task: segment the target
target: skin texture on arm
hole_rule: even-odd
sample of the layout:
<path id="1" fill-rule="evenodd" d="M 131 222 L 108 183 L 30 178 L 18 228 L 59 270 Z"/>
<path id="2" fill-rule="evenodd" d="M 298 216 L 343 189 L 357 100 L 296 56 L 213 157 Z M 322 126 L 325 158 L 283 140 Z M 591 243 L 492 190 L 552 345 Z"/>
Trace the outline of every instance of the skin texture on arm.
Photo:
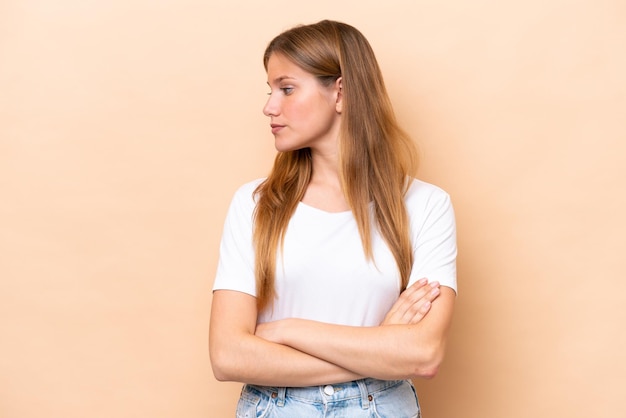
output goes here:
<path id="1" fill-rule="evenodd" d="M 265 339 L 286 345 L 364 376 L 383 379 L 430 378 L 436 374 L 444 355 L 446 336 L 451 320 L 456 293 L 451 288 L 441 287 L 439 296 L 433 301 L 427 314 L 416 323 L 401 323 L 401 321 L 388 321 L 389 315 L 380 327 L 357 327 L 337 325 L 299 319 L 287 319 L 259 325 L 255 333 Z"/>
<path id="2" fill-rule="evenodd" d="M 254 335 L 257 317 L 256 298 L 245 293 L 227 290 L 218 290 L 213 293 L 209 338 L 209 351 L 214 375 L 220 381 L 236 381 L 245 383 L 269 386 L 308 386 L 349 381 L 362 378 L 362 376 L 326 361 L 288 346 L 266 340 Z"/>

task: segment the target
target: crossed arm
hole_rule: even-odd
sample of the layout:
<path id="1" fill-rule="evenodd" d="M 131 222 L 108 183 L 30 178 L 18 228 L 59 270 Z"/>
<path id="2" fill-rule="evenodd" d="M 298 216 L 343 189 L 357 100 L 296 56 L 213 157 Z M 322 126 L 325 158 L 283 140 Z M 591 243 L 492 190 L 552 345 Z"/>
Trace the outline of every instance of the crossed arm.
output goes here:
<path id="1" fill-rule="evenodd" d="M 348 381 L 366 377 L 397 379 L 434 376 L 443 358 L 447 330 L 451 320 L 455 295 L 452 289 L 420 280 L 403 292 L 380 325 L 373 327 L 357 327 L 337 325 L 293 318 L 257 325 L 256 299 L 244 293 L 226 290 L 214 291 L 210 324 L 209 347 L 213 371 L 217 379 L 271 386 L 307 386 Z"/>

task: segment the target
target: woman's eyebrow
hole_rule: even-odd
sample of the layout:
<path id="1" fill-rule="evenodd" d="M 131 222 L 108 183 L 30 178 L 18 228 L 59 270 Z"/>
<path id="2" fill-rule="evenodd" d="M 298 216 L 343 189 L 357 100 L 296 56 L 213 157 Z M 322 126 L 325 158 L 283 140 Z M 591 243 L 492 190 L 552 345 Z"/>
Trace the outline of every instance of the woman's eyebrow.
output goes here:
<path id="1" fill-rule="evenodd" d="M 275 83 L 279 83 L 287 79 L 291 79 L 295 80 L 296 78 L 291 76 L 285 75 L 277 77 L 272 81 Z M 269 85 L 269 82 L 268 83 Z"/>

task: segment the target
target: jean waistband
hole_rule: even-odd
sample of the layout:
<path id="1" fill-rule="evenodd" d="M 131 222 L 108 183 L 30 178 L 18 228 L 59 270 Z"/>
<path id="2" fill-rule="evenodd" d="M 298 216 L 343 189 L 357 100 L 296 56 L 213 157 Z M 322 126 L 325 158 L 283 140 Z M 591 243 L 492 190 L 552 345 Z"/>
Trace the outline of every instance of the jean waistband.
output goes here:
<path id="1" fill-rule="evenodd" d="M 246 386 L 253 388 L 270 397 L 276 399 L 278 406 L 282 406 L 286 397 L 290 397 L 295 398 L 313 403 L 330 403 L 352 398 L 361 398 L 362 408 L 367 408 L 372 399 L 372 395 L 376 393 L 398 385 L 404 382 L 404 380 L 382 380 L 371 378 L 366 378 L 360 380 L 326 385 L 303 387 L 275 387 L 251 385 L 247 384 Z"/>

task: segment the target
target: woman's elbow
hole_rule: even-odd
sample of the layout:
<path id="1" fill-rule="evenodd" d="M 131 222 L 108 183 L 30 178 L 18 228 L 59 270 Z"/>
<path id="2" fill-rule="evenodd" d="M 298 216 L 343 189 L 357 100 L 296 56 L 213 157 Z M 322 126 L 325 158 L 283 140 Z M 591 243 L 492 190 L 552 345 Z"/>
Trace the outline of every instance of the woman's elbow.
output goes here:
<path id="1" fill-rule="evenodd" d="M 444 346 L 438 346 L 424 352 L 415 360 L 413 369 L 412 378 L 417 378 L 430 379 L 434 378 L 437 374 L 444 357 Z"/>
<path id="2" fill-rule="evenodd" d="M 231 381 L 231 379 L 229 379 L 227 374 L 223 373 L 220 369 L 214 366 L 212 366 L 213 375 L 216 380 L 222 382 Z"/>
<path id="3" fill-rule="evenodd" d="M 219 381 L 235 381 L 235 370 L 233 366 L 234 365 L 227 352 L 228 350 L 218 348 L 210 345 L 209 353 L 211 368 L 215 379 Z"/>
<path id="4" fill-rule="evenodd" d="M 218 354 L 214 350 L 210 350 L 210 363 L 214 378 L 219 381 L 228 381 L 228 374 L 225 367 Z"/>
<path id="5" fill-rule="evenodd" d="M 421 369 L 414 378 L 430 379 L 434 378 L 437 374 L 439 369 L 439 365 L 431 365 L 431 366 Z"/>
<path id="6" fill-rule="evenodd" d="M 228 372 L 228 368 L 218 361 L 213 360 L 213 357 L 211 360 L 211 367 L 213 374 L 214 378 L 218 381 L 224 382 L 225 381 L 231 381 L 232 379 L 230 373 Z"/>

